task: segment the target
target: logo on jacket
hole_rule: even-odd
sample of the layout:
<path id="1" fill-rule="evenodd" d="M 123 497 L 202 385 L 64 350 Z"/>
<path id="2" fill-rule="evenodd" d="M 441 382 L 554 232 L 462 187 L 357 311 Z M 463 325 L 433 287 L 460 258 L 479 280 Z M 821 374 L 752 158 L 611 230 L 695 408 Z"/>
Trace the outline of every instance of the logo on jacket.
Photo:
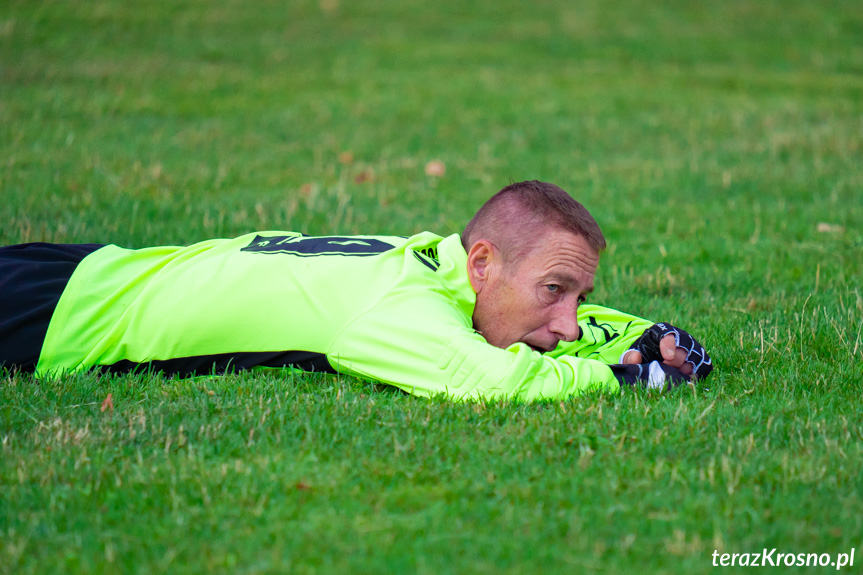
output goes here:
<path id="1" fill-rule="evenodd" d="M 396 246 L 374 238 L 327 236 L 263 236 L 257 235 L 250 244 L 239 251 L 271 254 L 286 254 L 304 257 L 335 255 L 342 256 L 373 256 L 392 249 Z"/>

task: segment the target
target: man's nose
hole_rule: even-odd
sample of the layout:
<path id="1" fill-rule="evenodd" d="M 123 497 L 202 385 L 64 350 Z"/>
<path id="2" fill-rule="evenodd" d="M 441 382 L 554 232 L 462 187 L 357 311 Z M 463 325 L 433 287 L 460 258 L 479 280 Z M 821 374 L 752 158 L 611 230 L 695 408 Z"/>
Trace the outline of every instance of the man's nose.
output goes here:
<path id="1" fill-rule="evenodd" d="M 571 309 L 557 315 L 549 326 L 550 330 L 558 336 L 562 341 L 573 341 L 579 338 L 579 329 L 577 321 L 577 305 L 575 309 Z"/>

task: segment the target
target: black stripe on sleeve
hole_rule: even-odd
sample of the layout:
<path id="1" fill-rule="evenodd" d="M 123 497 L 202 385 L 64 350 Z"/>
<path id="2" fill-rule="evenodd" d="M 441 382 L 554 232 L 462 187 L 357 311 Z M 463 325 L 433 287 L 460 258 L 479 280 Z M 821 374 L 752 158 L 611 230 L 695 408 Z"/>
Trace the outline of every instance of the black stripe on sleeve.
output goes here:
<path id="1" fill-rule="evenodd" d="M 126 360 L 122 360 L 110 365 L 94 366 L 96 370 L 109 373 L 123 373 L 160 372 L 169 376 L 187 377 L 197 375 L 221 374 L 240 371 L 257 367 L 268 367 L 272 368 L 293 367 L 309 372 L 328 373 L 337 373 L 328 362 L 325 354 L 305 351 L 284 351 L 280 352 L 253 352 L 231 353 L 176 358 L 138 363 Z"/>

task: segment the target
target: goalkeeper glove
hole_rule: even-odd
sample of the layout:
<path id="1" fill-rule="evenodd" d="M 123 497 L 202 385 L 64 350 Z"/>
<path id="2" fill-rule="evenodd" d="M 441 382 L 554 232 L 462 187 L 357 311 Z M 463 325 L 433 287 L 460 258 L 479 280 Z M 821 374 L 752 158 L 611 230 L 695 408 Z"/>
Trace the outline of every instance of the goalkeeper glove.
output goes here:
<path id="1" fill-rule="evenodd" d="M 692 365 L 691 377 L 704 378 L 712 371 L 713 367 L 712 361 L 705 348 L 688 333 L 681 329 L 666 323 L 657 323 L 647 329 L 625 354 L 633 350 L 640 352 L 644 363 L 656 361 L 662 362 L 664 360 L 660 348 L 660 341 L 669 334 L 674 334 L 676 347 L 683 349 L 686 353 L 685 362 Z"/>

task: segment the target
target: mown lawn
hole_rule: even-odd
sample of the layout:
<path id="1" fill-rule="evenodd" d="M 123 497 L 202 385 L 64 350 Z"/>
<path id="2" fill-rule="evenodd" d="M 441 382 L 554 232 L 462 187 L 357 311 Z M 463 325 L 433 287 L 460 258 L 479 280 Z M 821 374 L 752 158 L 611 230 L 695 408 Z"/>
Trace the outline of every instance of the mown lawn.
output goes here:
<path id="1" fill-rule="evenodd" d="M 634 392 L 544 404 L 431 402 L 350 378 L 293 374 L 246 374 L 181 381 L 154 376 L 112 377 L 78 374 L 53 382 L 0 373 L 0 573 L 224 572 L 697 573 L 713 570 L 713 553 L 849 553 L 856 548 L 855 573 L 863 562 L 863 326 L 863 12 L 856 1 L 601 2 L 597 1 L 477 2 L 396 0 L 71 2 L 11 0 L 0 4 L 0 242 L 112 242 L 128 246 L 179 244 L 266 229 L 289 229 L 314 234 L 457 232 L 487 197 L 511 181 L 542 178 L 566 188 L 595 214 L 609 240 L 592 301 L 683 326 L 708 345 L 718 367 L 706 382 L 665 394 Z M 445 174 L 426 174 L 431 161 L 443 162 Z M 795 567 L 793 572 L 823 572 L 836 567 Z"/>

